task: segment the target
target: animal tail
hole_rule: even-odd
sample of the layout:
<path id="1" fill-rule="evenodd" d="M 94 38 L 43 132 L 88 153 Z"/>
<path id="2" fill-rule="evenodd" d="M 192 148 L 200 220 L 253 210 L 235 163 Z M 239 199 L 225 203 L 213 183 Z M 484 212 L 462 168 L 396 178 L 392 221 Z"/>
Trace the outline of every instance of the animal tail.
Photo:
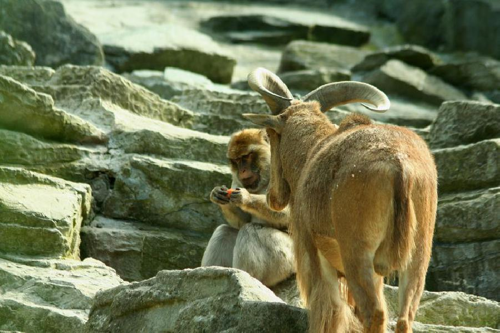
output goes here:
<path id="1" fill-rule="evenodd" d="M 413 183 L 405 173 L 405 170 L 401 169 L 396 176 L 394 184 L 394 225 L 392 238 L 393 248 L 393 267 L 398 271 L 405 268 L 411 260 L 412 255 L 415 247 L 416 219 L 415 212 L 411 196 L 413 187 Z"/>

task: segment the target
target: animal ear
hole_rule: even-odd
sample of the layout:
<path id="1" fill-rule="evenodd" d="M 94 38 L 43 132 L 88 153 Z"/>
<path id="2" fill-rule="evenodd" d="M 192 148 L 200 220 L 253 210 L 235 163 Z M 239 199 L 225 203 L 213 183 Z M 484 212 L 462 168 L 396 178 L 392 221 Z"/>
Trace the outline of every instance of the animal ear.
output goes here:
<path id="1" fill-rule="evenodd" d="M 250 87 L 261 95 L 274 115 L 279 114 L 288 107 L 290 106 L 293 100 L 293 96 L 287 87 L 278 76 L 266 69 L 262 68 L 257 68 L 248 75 L 248 83 Z"/>
<path id="2" fill-rule="evenodd" d="M 243 114 L 242 116 L 257 125 L 273 129 L 280 134 L 284 126 L 284 122 L 282 118 L 279 116 L 260 114 Z"/>
<path id="3" fill-rule="evenodd" d="M 360 82 L 349 81 L 326 84 L 320 87 L 306 95 L 303 99 L 305 101 L 310 101 L 315 100 L 320 103 L 322 112 L 326 112 L 333 107 L 350 103 L 363 102 L 373 105 L 373 107 L 363 104 L 364 106 L 372 111 L 379 112 L 386 112 L 390 107 L 390 102 L 387 96 L 381 91 L 372 85 Z"/>
<path id="4" fill-rule="evenodd" d="M 270 182 L 266 197 L 268 206 L 273 210 L 280 211 L 284 209 L 289 203 L 291 190 L 288 183 L 283 176 L 283 172 L 280 153 L 280 137 L 278 133 L 272 129 L 266 129 L 270 140 L 271 152 L 271 163 Z"/>

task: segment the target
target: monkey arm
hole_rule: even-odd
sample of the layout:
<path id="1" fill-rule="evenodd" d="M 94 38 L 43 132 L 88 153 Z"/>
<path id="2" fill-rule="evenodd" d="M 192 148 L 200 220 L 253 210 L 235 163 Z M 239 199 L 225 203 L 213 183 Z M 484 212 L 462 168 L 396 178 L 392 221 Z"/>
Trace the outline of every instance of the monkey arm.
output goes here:
<path id="1" fill-rule="evenodd" d="M 266 194 L 248 194 L 239 204 L 242 210 L 255 216 L 266 223 L 267 226 L 279 229 L 286 229 L 289 224 L 289 211 L 288 207 L 287 207 L 281 211 L 274 211 L 267 205 Z"/>
<path id="2" fill-rule="evenodd" d="M 219 205 L 225 218 L 229 225 L 235 228 L 239 229 L 245 224 L 251 222 L 251 216 L 249 213 L 245 212 L 234 204 L 227 204 L 223 205 Z"/>

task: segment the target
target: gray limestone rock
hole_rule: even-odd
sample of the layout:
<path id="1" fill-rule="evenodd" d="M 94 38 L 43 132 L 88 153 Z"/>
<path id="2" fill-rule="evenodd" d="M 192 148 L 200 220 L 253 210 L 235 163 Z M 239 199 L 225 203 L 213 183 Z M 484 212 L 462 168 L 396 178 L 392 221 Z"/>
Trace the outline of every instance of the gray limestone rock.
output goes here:
<path id="1" fill-rule="evenodd" d="M 418 68 L 410 66 L 398 60 L 389 60 L 380 68 L 368 73 L 363 77 L 363 81 L 374 85 L 388 94 L 393 94 L 408 98 L 416 101 L 439 105 L 443 102 L 449 100 L 466 100 L 467 98 L 462 92 L 438 78 L 430 75 Z"/>
<path id="2" fill-rule="evenodd" d="M 500 139 L 491 139 L 468 145 L 449 148 L 445 148 L 433 150 L 438 172 L 439 191 L 443 192 L 478 189 L 493 186 L 498 186 L 500 183 L 500 160 L 498 157 L 500 153 Z"/>
<path id="3" fill-rule="evenodd" d="M 35 62 L 35 54 L 32 49 L 30 45 L 25 42 L 19 41 L 13 38 L 8 34 L 0 30 L 0 65 L 10 65 L 29 66 L 33 66 Z"/>
<path id="4" fill-rule="evenodd" d="M 79 258 L 79 251 L 80 239 L 79 234 L 82 223 L 89 217 L 91 202 L 91 191 L 88 185 L 70 182 L 17 168 L 1 166 L 0 171 L 0 205 L 2 212 L 0 219 L 0 252 L 17 255 L 36 256 L 52 258 Z"/>
<path id="5" fill-rule="evenodd" d="M 302 332 L 307 331 L 307 316 L 304 310 L 286 304 L 258 281 L 245 272 L 233 269 L 212 267 L 178 271 L 162 271 L 154 278 L 144 281 L 108 290 L 98 294 L 86 327 L 86 332 L 128 332 L 132 331 L 165 332 L 247 332 L 251 333 Z"/>
<path id="6" fill-rule="evenodd" d="M 292 71 L 311 69 L 328 69 L 349 70 L 363 59 L 367 52 L 356 48 L 331 44 L 306 41 L 294 41 L 287 45 L 283 52 L 278 72 L 281 73 Z"/>
<path id="7" fill-rule="evenodd" d="M 74 21 L 71 17 L 67 15 L 62 4 L 56 1 L 24 0 L 0 0 L 0 29 L 4 30 L 15 38 L 29 43 L 37 55 L 36 64 L 42 66 L 58 67 L 64 64 L 70 63 L 80 65 L 102 65 L 104 61 L 102 49 L 96 37 L 87 29 Z"/>
<path id="8" fill-rule="evenodd" d="M 135 222 L 109 219 L 98 215 L 90 225 L 83 227 L 81 232 L 82 240 L 82 258 L 89 257 L 98 259 L 116 270 L 120 277 L 129 281 L 138 281 L 153 277 L 161 270 L 168 269 L 175 269 L 194 268 L 200 265 L 204 250 L 208 242 L 208 237 L 192 233 L 181 232 L 176 229 L 157 227 Z"/>
<path id="9" fill-rule="evenodd" d="M 442 148 L 475 143 L 481 141 L 500 137 L 500 105 L 488 103 L 463 101 L 457 101 L 453 102 L 446 102 L 442 104 L 439 110 L 438 115 L 431 128 L 429 139 L 430 144 L 432 148 Z"/>
<path id="10" fill-rule="evenodd" d="M 9 257 L 5 259 L 0 257 L 0 330 L 30 332 L 52 332 L 56 333 L 75 332 L 82 332 L 90 311 L 95 294 L 99 291 L 115 287 L 124 284 L 114 271 L 100 262 L 89 258 L 82 262 L 74 260 L 35 260 L 18 257 Z"/>
<path id="11" fill-rule="evenodd" d="M 230 83 L 236 61 L 230 54 L 220 48 L 218 44 L 209 37 L 194 30 L 168 24 L 152 28 L 146 27 L 140 28 L 136 27 L 120 30 L 113 34 L 101 36 L 107 61 L 119 72 L 128 72 L 141 69 L 162 70 L 166 67 L 176 67 L 204 75 L 216 83 Z"/>
<path id="12" fill-rule="evenodd" d="M 43 138 L 64 141 L 84 143 L 104 143 L 108 138 L 94 126 L 54 106 L 54 101 L 50 95 L 36 92 L 27 86 L 8 77 L 0 75 L 0 125 L 5 128 L 20 131 Z"/>

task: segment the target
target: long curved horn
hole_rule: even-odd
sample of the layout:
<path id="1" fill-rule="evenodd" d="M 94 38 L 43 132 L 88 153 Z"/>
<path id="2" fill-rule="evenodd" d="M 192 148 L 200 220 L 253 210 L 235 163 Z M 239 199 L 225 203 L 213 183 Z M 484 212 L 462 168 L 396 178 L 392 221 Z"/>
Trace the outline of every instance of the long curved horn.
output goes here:
<path id="1" fill-rule="evenodd" d="M 320 87 L 306 95 L 302 100 L 307 101 L 315 100 L 321 103 L 321 111 L 325 112 L 335 106 L 351 103 L 361 102 L 368 103 L 374 106 L 374 107 L 364 104 L 365 107 L 373 111 L 381 113 L 387 111 L 390 107 L 390 102 L 387 96 L 381 91 L 372 85 L 360 82 L 346 81 L 343 82 L 339 82 L 327 84 Z"/>
<path id="2" fill-rule="evenodd" d="M 262 96 L 268 105 L 274 115 L 278 114 L 289 106 L 290 106 L 293 99 L 292 95 L 288 88 L 281 80 L 278 76 L 266 69 L 262 68 L 257 68 L 248 75 L 248 84 L 252 89 L 262 95 Z"/>

